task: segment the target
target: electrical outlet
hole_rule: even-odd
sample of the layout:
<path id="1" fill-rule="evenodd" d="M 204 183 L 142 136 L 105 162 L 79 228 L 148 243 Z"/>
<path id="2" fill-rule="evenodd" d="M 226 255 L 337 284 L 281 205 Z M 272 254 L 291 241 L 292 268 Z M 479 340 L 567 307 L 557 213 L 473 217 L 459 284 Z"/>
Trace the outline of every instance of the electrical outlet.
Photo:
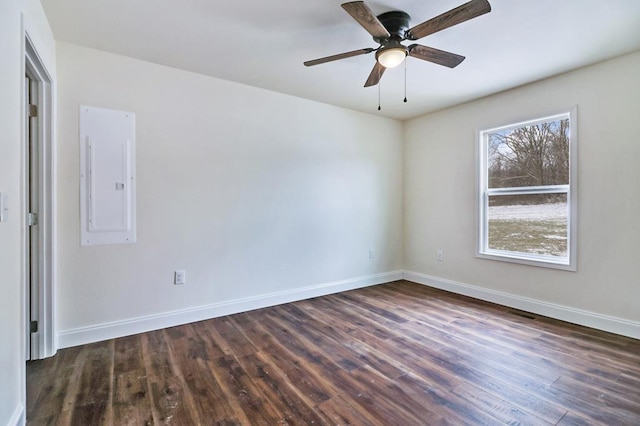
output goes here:
<path id="1" fill-rule="evenodd" d="M 184 270 L 176 270 L 174 273 L 174 285 L 182 285 L 186 283 L 186 271 Z"/>
<path id="2" fill-rule="evenodd" d="M 369 259 L 373 259 L 375 258 L 375 254 L 373 249 L 369 249 Z"/>
<path id="3" fill-rule="evenodd" d="M 436 260 L 439 261 L 443 261 L 444 259 L 443 252 L 442 250 L 438 250 L 436 254 Z"/>

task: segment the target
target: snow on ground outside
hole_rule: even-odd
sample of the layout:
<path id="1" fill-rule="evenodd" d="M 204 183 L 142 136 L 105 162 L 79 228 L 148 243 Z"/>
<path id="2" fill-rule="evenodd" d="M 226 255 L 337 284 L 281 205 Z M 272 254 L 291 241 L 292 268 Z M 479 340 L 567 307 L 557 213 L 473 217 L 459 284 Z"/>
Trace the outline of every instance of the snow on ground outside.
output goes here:
<path id="1" fill-rule="evenodd" d="M 542 221 L 546 220 L 557 221 L 567 221 L 567 204 L 563 203 L 550 203 L 548 204 L 526 205 L 516 205 L 494 206 L 489 207 L 488 215 L 490 220 L 538 220 Z"/>
<path id="2" fill-rule="evenodd" d="M 491 249 L 502 250 L 510 252 L 524 253 L 565 258 L 567 254 L 567 228 L 568 223 L 566 203 L 551 203 L 535 205 L 518 205 L 496 206 L 489 207 L 489 226 L 490 232 L 488 244 Z"/>

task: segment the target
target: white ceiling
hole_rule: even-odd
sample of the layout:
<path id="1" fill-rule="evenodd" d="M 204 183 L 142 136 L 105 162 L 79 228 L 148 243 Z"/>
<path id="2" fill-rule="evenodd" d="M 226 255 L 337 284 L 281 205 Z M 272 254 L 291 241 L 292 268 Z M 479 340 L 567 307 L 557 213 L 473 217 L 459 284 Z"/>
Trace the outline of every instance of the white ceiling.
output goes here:
<path id="1" fill-rule="evenodd" d="M 382 111 L 377 111 L 378 87 L 362 87 L 375 62 L 374 53 L 310 67 L 303 66 L 303 61 L 377 45 L 368 33 L 340 7 L 341 0 L 237 0 L 41 0 L 57 40 L 73 43 L 270 90 L 397 119 L 407 119 L 640 49 L 640 0 L 490 0 L 492 12 L 421 39 L 418 43 L 467 56 L 466 60 L 454 70 L 412 58 L 407 63 L 407 103 L 403 103 L 403 67 L 386 71 L 381 82 Z M 402 10 L 410 14 L 412 26 L 462 4 L 465 0 L 374 0 L 366 2 L 376 15 L 391 10 Z"/>

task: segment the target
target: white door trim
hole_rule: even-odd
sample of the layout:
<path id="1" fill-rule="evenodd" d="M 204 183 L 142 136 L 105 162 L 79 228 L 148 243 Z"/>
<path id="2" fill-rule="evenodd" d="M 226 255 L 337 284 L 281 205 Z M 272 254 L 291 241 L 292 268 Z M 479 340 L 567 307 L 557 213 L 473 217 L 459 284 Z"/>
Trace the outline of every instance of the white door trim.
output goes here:
<path id="1" fill-rule="evenodd" d="M 54 120 L 53 81 L 50 74 L 46 69 L 28 32 L 24 29 L 24 71 L 23 76 L 28 73 L 37 83 L 37 97 L 39 105 L 36 136 L 37 140 L 38 173 L 38 203 L 40 211 L 38 216 L 38 249 L 37 264 L 34 271 L 37 275 L 37 293 L 38 305 L 37 309 L 38 325 L 37 337 L 30 340 L 35 343 L 33 351 L 24 355 L 28 359 L 39 359 L 54 355 L 57 349 L 54 322 L 54 243 L 55 239 L 54 226 L 54 159 L 53 132 Z M 23 162 L 21 219 L 23 226 L 23 250 L 22 263 L 23 277 L 22 281 L 25 311 L 25 338 L 29 339 L 29 305 L 30 301 L 27 274 L 30 263 L 26 251 L 28 243 L 26 200 L 28 193 L 29 178 L 25 175 L 28 169 L 26 162 L 28 143 L 24 129 L 28 119 L 26 102 L 23 100 L 21 116 L 23 121 L 22 154 Z M 21 92 L 25 93 L 25 86 Z"/>

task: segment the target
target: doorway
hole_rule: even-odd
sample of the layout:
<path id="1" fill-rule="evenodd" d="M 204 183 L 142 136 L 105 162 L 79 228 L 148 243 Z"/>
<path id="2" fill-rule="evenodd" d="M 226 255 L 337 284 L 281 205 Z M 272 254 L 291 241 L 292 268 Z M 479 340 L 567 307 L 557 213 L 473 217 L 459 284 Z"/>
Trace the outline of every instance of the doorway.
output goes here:
<path id="1" fill-rule="evenodd" d="M 54 355 L 56 350 L 53 321 L 53 172 L 52 119 L 53 115 L 52 80 L 45 68 L 27 34 L 25 40 L 23 130 L 24 128 L 23 149 L 23 190 L 22 205 L 24 229 L 23 248 L 23 258 L 25 330 L 25 358 L 30 361 Z"/>
<path id="2" fill-rule="evenodd" d="M 26 340 L 26 349 L 27 359 L 38 359 L 39 348 L 38 341 L 38 322 L 39 318 L 38 311 L 38 251 L 38 215 L 40 210 L 38 204 L 38 137 L 37 133 L 38 125 L 38 82 L 33 78 L 33 74 L 27 69 L 25 77 L 25 101 L 26 107 L 25 134 L 25 204 L 27 215 L 25 233 L 25 247 L 26 265 L 25 270 L 26 290 L 28 301 L 26 310 L 28 335 Z"/>

